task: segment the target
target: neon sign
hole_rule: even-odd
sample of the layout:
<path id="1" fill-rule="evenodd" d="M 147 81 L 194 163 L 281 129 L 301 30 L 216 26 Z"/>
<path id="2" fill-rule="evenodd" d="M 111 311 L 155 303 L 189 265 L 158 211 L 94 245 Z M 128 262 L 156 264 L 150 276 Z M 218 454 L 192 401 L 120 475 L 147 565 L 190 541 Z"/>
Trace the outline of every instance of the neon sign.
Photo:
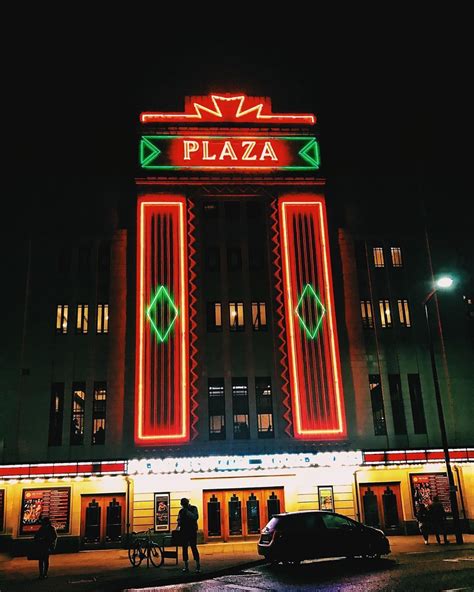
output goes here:
<path id="1" fill-rule="evenodd" d="M 226 122 L 245 123 L 311 125 L 316 124 L 316 117 L 311 114 L 273 114 L 270 98 L 266 97 L 252 97 L 241 94 L 236 95 L 230 94 L 212 94 L 208 96 L 192 97 L 186 97 L 185 113 L 144 112 L 140 116 L 141 123 L 193 123 L 208 122 L 221 123 Z"/>
<path id="2" fill-rule="evenodd" d="M 172 195 L 149 195 L 139 199 L 137 218 L 137 297 L 135 441 L 139 445 L 150 445 L 187 442 L 189 438 L 189 340 L 188 315 L 188 262 L 186 228 L 186 201 L 183 197 Z"/>
<path id="3" fill-rule="evenodd" d="M 299 439 L 343 439 L 346 433 L 341 375 L 333 300 L 331 271 L 324 197 L 315 195 L 297 195 L 279 197 L 279 212 L 281 235 L 281 254 L 283 274 L 283 286 L 291 396 L 293 416 L 294 436 Z"/>
<path id="4" fill-rule="evenodd" d="M 222 136 L 218 135 L 206 136 L 197 135 L 187 136 L 146 135 L 141 137 L 140 148 L 140 164 L 143 169 L 177 170 L 181 169 L 202 170 L 244 170 L 248 171 L 275 170 L 317 170 L 320 165 L 319 147 L 315 137 L 281 136 Z"/>

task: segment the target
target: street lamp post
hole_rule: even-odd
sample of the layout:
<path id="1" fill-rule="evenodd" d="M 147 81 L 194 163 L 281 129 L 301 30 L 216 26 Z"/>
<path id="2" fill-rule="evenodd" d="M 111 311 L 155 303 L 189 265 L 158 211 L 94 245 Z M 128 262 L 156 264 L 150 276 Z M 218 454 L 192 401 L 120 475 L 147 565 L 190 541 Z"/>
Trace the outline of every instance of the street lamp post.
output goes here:
<path id="1" fill-rule="evenodd" d="M 438 288 L 449 288 L 453 282 L 451 278 L 443 277 L 436 282 L 436 285 L 426 297 L 423 302 L 429 341 L 430 353 L 433 377 L 438 416 L 447 474 L 449 485 L 450 498 L 453 520 L 453 525 L 457 544 L 463 544 L 463 539 L 459 516 L 459 510 L 457 501 L 456 488 L 450 462 L 448 443 L 440 390 L 435 358 L 434 346 L 429 318 L 428 304 L 432 297 L 436 292 Z"/>

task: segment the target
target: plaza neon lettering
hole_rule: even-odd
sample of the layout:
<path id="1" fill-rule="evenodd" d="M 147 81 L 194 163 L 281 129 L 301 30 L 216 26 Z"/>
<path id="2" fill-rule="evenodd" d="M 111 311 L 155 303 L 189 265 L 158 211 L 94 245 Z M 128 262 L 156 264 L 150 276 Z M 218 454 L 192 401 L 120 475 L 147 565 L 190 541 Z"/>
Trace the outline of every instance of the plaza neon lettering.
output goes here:
<path id="1" fill-rule="evenodd" d="M 254 161 L 267 162 L 271 161 L 278 162 L 279 159 L 276 153 L 271 141 L 266 141 L 260 142 L 247 140 L 243 141 L 237 141 L 227 140 L 223 142 L 215 142 L 208 140 L 192 139 L 194 140 L 183 140 L 183 160 L 192 162 L 193 160 L 200 161 L 210 161 L 229 162 L 238 160 L 243 162 L 248 161 Z"/>

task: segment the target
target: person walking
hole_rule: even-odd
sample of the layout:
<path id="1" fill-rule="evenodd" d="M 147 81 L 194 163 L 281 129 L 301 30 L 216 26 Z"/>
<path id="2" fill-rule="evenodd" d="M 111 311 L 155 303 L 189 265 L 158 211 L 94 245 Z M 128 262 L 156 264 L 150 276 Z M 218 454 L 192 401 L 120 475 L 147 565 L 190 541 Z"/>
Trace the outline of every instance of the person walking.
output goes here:
<path id="1" fill-rule="evenodd" d="M 178 526 L 180 533 L 182 548 L 182 554 L 185 567 L 184 566 L 183 572 L 185 573 L 189 572 L 188 559 L 188 547 L 190 545 L 193 557 L 196 562 L 196 572 L 200 572 L 200 557 L 197 545 L 197 531 L 198 527 L 197 522 L 199 517 L 197 508 L 189 503 L 189 499 L 185 498 L 181 498 L 181 509 L 178 515 Z"/>
<path id="2" fill-rule="evenodd" d="M 53 552 L 56 546 L 57 536 L 56 530 L 51 523 L 49 517 L 43 517 L 41 520 L 41 526 L 35 535 L 34 539 L 37 547 L 37 554 L 39 562 L 39 576 L 41 580 L 47 578 L 49 566 L 49 556 L 51 552 Z"/>
<path id="3" fill-rule="evenodd" d="M 423 537 L 425 545 L 429 545 L 429 513 L 427 508 L 424 503 L 420 502 L 417 506 L 416 514 L 416 518 L 418 522 L 418 526 L 421 533 Z"/>
<path id="4" fill-rule="evenodd" d="M 446 513 L 442 504 L 439 500 L 439 496 L 434 496 L 433 501 L 429 508 L 429 519 L 433 529 L 438 544 L 441 544 L 440 538 L 440 534 L 442 534 L 444 539 L 444 544 L 448 544 L 449 542 L 447 538 L 446 529 Z"/>

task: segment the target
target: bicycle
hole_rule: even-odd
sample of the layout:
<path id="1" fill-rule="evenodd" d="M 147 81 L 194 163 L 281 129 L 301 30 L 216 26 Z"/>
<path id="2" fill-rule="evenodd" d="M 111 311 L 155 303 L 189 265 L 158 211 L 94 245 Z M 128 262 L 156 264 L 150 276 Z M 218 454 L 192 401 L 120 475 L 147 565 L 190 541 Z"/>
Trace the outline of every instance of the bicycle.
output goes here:
<path id="1" fill-rule="evenodd" d="M 132 535 L 136 537 L 130 544 L 128 550 L 128 557 L 133 567 L 138 567 L 146 557 L 148 567 L 150 561 L 154 567 L 160 567 L 163 562 L 163 552 L 159 544 L 152 540 L 152 535 L 153 529 L 152 528 L 141 532 L 133 532 Z M 144 536 L 137 536 L 139 535 L 146 535 Z"/>

